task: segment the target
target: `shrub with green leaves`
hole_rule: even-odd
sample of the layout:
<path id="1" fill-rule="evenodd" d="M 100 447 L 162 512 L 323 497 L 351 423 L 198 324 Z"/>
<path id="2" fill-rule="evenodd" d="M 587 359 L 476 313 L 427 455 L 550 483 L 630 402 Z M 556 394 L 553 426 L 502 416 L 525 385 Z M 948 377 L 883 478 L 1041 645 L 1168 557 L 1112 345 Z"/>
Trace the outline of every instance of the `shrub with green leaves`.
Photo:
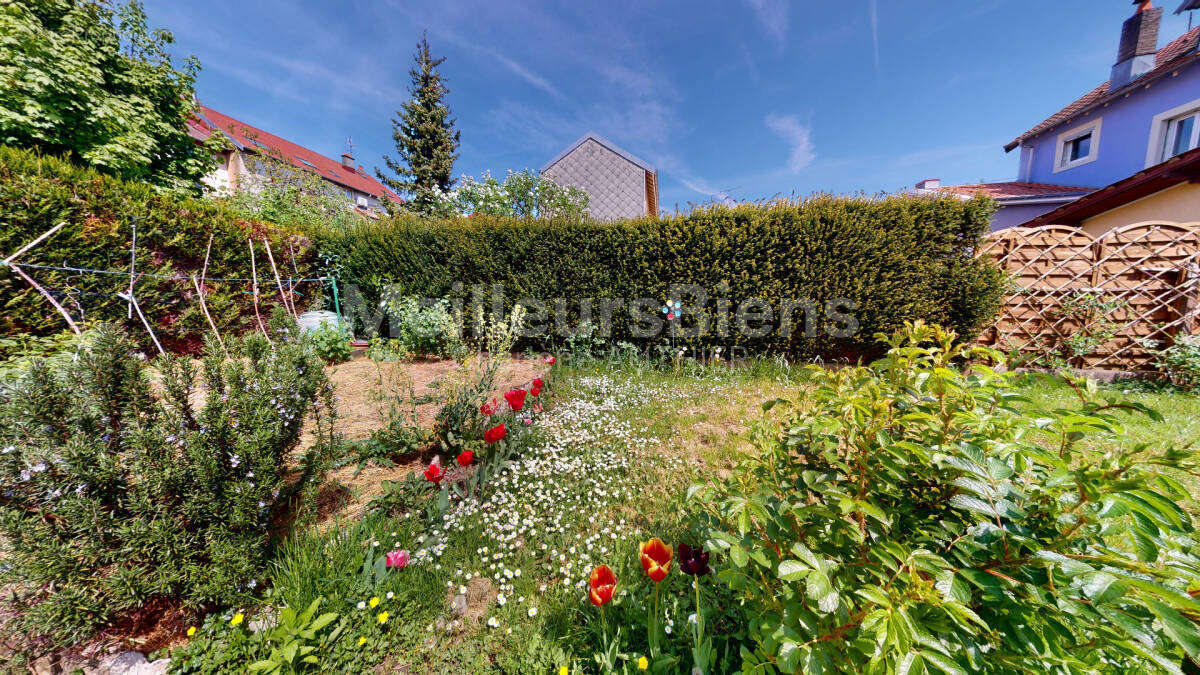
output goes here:
<path id="1" fill-rule="evenodd" d="M 1156 365 L 1168 378 L 1173 385 L 1189 391 L 1200 388 L 1200 335 L 1179 336 L 1172 345 L 1160 351 L 1157 356 Z"/>
<path id="2" fill-rule="evenodd" d="M 753 434 L 757 450 L 718 488 L 696 487 L 710 530 L 709 545 L 729 562 L 719 574 L 752 613 L 743 668 L 756 672 L 974 673 L 1178 671 L 1182 659 L 1200 657 L 1200 566 L 1193 518 L 1180 506 L 1192 497 L 1168 469 L 1196 474 L 1200 468 L 1195 451 L 1138 446 L 1123 451 L 1093 452 L 1089 441 L 1123 435 L 1122 415 L 1157 415 L 1143 406 L 1107 397 L 1092 381 L 1070 380 L 1080 399 L 1074 409 L 1033 409 L 1019 398 L 1012 375 L 968 360 L 1000 358 L 994 351 L 955 345 L 953 333 L 917 323 L 891 339 L 886 357 L 870 366 L 813 372 L 813 383 L 783 416 L 761 422 Z"/>
<path id="3" fill-rule="evenodd" d="M 273 321 L 272 344 L 260 333 L 229 341 L 230 360 L 213 347 L 201 364 L 171 356 L 155 362 L 161 385 L 123 332 L 106 326 L 70 360 L 34 362 L 26 374 L 0 388 L 0 524 L 9 576 L 18 583 L 19 628 L 61 643 L 74 641 L 157 598 L 193 607 L 235 602 L 264 580 L 272 519 L 323 469 L 330 444 L 321 440 L 293 459 L 305 418 L 318 414 L 318 436 L 328 440 L 332 392 L 320 361 L 298 336 L 295 323 Z"/>
<path id="4" fill-rule="evenodd" d="M 351 359 L 352 351 L 349 342 L 351 336 L 342 326 L 328 321 L 305 333 L 305 338 L 312 346 L 318 357 L 328 364 L 342 363 Z"/>

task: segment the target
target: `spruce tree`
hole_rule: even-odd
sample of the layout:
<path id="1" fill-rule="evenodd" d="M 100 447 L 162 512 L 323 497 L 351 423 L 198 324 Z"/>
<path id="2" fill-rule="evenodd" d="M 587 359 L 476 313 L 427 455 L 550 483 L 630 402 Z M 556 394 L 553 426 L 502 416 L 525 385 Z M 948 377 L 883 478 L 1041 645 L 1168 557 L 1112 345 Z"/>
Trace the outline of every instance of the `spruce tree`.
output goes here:
<path id="1" fill-rule="evenodd" d="M 385 184 L 408 199 L 405 208 L 423 214 L 437 213 L 442 202 L 438 195 L 453 186 L 452 172 L 460 137 L 444 98 L 449 91 L 438 69 L 446 58 L 433 58 L 426 36 L 422 35 L 414 57 L 415 65 L 410 71 L 412 96 L 396 114 L 392 121 L 397 158 L 384 155 L 384 162 L 394 176 L 387 176 L 377 168 L 376 175 Z"/>

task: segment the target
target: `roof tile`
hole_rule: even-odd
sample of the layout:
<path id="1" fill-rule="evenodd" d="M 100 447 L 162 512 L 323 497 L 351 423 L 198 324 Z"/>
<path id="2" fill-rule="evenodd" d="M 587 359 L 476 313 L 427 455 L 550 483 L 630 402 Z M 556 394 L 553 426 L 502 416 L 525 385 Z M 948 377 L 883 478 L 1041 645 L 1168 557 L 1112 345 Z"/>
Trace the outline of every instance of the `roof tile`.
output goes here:
<path id="1" fill-rule="evenodd" d="M 200 117 L 188 121 L 189 134 L 198 140 L 205 140 L 212 132 L 213 124 L 240 146 L 248 146 L 247 150 L 263 149 L 301 169 L 314 173 L 324 179 L 380 199 L 385 198 L 397 203 L 402 202 L 401 198 L 375 178 L 356 168 L 344 165 L 339 161 L 324 156 L 309 149 L 240 121 L 206 106 L 198 105 Z"/>

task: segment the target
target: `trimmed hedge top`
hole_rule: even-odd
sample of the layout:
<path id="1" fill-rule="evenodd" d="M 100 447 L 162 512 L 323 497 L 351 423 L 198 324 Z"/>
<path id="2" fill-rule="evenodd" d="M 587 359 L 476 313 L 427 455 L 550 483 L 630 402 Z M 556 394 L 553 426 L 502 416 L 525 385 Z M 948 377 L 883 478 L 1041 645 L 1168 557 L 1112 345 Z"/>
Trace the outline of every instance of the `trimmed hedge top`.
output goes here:
<path id="1" fill-rule="evenodd" d="M 485 217 L 433 220 L 400 216 L 343 230 L 311 233 L 324 255 L 336 260 L 342 284 L 358 286 L 372 305 L 385 285 L 410 296 L 463 298 L 470 317 L 472 286 L 503 284 L 505 309 L 521 298 L 541 298 L 551 309 L 540 344 L 555 334 L 554 299 L 565 299 L 572 326 L 578 326 L 582 299 L 593 299 L 592 324 L 601 325 L 599 299 L 682 299 L 685 311 L 673 344 L 697 347 L 736 346 L 751 352 L 827 358 L 868 356 L 876 350 L 875 332 L 891 333 L 908 320 L 922 319 L 950 326 L 970 340 L 994 317 L 1004 279 L 991 262 L 973 257 L 995 207 L 991 200 L 923 197 L 847 198 L 822 195 L 799 201 L 780 201 L 762 205 L 716 206 L 662 219 L 641 219 L 609 223 L 513 220 Z M 795 327 L 789 336 L 776 329 L 763 336 L 752 328 L 764 322 L 749 321 L 743 331 L 735 318 L 740 304 L 750 298 L 762 298 L 773 308 L 770 323 L 778 326 L 785 301 L 809 300 L 817 308 L 814 334 L 806 334 L 798 309 L 794 314 Z M 611 339 L 647 344 L 664 342 L 664 337 L 641 337 L 645 323 L 619 308 L 612 317 Z M 853 336 L 833 337 L 826 303 L 849 300 L 834 310 L 854 316 L 859 325 Z M 671 290 L 679 284 L 697 285 L 709 295 L 702 307 L 694 295 Z M 708 323 L 706 335 L 684 337 L 700 320 Z M 648 314 L 659 309 L 647 302 Z"/>

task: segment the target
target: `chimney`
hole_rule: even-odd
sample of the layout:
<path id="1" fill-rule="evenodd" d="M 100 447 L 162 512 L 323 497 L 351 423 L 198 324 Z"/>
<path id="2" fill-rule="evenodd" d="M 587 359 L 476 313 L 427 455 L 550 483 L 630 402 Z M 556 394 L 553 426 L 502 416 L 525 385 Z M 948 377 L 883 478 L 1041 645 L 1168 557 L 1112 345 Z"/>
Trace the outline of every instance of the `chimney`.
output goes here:
<path id="1" fill-rule="evenodd" d="M 1133 16 L 1126 20 L 1123 26 L 1117 61 L 1112 70 L 1109 88 L 1110 92 L 1117 91 L 1155 67 L 1155 57 L 1157 50 L 1158 36 L 1163 10 L 1153 6 L 1152 0 L 1138 0 L 1138 7 Z"/>
<path id="2" fill-rule="evenodd" d="M 919 182 L 915 186 L 918 191 L 936 190 L 936 189 L 940 188 L 940 179 L 927 179 Z"/>
<path id="3" fill-rule="evenodd" d="M 341 156 L 341 161 L 342 165 L 349 168 L 353 168 L 353 163 L 354 157 L 348 152 L 343 152 Z"/>

